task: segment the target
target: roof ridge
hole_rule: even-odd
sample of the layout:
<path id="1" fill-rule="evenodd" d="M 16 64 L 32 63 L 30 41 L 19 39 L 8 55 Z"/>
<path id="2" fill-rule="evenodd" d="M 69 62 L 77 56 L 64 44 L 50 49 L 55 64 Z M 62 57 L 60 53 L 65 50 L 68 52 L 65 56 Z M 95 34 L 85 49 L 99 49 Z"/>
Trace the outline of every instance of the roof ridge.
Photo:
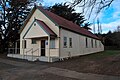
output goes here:
<path id="1" fill-rule="evenodd" d="M 39 8 L 45 11 L 50 12 L 50 13 L 55 15 L 56 16 L 65 20 L 66 21 L 68 21 L 78 26 L 78 25 L 73 22 L 62 17 L 52 12 L 45 9 L 41 6 L 36 6 Z M 80 27 L 80 26 L 79 25 L 79 27 Z"/>
<path id="2" fill-rule="evenodd" d="M 41 6 L 37 6 L 38 10 L 39 8 L 44 14 L 45 12 L 45 15 L 49 16 L 47 17 L 53 20 L 55 22 L 61 27 L 69 30 L 77 33 L 91 37 L 97 39 L 99 39 L 96 35 L 91 32 L 87 30 L 82 28 L 76 24 L 71 21 L 68 20 L 58 15 L 57 15 L 54 13 L 50 11 L 46 10 Z M 74 27 L 73 28 L 73 26 L 74 26 Z"/>

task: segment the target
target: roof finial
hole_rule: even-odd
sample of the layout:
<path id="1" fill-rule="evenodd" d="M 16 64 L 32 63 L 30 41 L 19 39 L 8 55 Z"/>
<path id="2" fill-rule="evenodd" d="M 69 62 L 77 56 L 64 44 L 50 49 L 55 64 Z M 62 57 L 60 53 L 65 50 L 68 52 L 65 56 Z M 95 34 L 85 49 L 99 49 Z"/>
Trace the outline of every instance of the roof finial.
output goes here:
<path id="1" fill-rule="evenodd" d="M 35 2 L 34 4 L 34 8 L 38 7 L 37 6 Z"/>
<path id="2" fill-rule="evenodd" d="M 34 20 L 36 20 L 36 17 L 34 17 Z"/>

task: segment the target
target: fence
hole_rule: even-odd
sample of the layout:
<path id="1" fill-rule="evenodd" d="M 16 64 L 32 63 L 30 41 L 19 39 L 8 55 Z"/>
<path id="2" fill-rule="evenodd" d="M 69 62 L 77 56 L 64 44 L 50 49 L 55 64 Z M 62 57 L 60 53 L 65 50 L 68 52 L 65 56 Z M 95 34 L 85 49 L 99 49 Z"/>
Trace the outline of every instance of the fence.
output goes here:
<path id="1" fill-rule="evenodd" d="M 21 49 L 9 48 L 8 51 L 8 57 L 18 58 L 25 59 L 29 60 L 34 61 L 39 58 L 42 62 L 43 58 L 45 62 L 46 61 L 51 58 L 55 59 L 55 58 L 59 56 L 59 49 L 57 48 L 51 48 L 53 49 L 49 48 L 51 49 L 47 48 L 36 48 L 38 49 L 31 48 Z M 41 50 L 45 50 L 43 51 L 45 55 L 43 57 L 42 52 Z M 20 53 L 20 49 L 23 53 L 21 55 Z"/>
<path id="2" fill-rule="evenodd" d="M 8 54 L 20 54 L 20 48 L 8 48 Z"/>
<path id="3" fill-rule="evenodd" d="M 57 48 L 49 48 L 51 49 L 47 48 L 35 48 L 37 49 L 31 48 L 27 48 L 23 49 L 17 48 L 9 48 L 8 50 L 8 54 L 20 54 L 20 49 L 22 52 L 21 56 L 22 55 L 30 55 L 34 56 L 32 55 L 37 56 L 41 56 L 42 52 L 43 53 L 47 54 L 48 56 L 48 53 L 51 53 L 51 55 L 55 55 L 57 53 L 58 54 L 59 53 L 59 49 Z M 44 51 L 45 51 L 46 52 L 44 52 Z"/>

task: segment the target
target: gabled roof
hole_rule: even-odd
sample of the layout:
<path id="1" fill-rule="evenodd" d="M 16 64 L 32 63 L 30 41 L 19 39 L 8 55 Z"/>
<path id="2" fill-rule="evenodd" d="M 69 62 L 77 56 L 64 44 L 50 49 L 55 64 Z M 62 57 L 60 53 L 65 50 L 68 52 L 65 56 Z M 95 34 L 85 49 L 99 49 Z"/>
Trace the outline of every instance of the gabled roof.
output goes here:
<path id="1" fill-rule="evenodd" d="M 100 39 L 98 37 L 91 32 L 83 28 L 82 28 L 76 24 L 71 21 L 69 21 L 51 12 L 43 9 L 42 7 L 38 6 L 37 8 L 45 14 L 56 23 L 61 27 L 69 30 L 83 35 L 91 37 L 96 39 Z"/>
<path id="2" fill-rule="evenodd" d="M 76 33 L 90 37 L 97 39 L 100 39 L 98 37 L 91 32 L 83 28 L 82 28 L 76 24 L 71 21 L 69 21 L 51 12 L 46 10 L 39 6 L 35 6 L 37 7 L 34 7 L 32 11 L 31 12 L 31 13 L 28 18 L 25 22 L 24 26 L 23 24 L 23 29 L 27 23 L 32 15 L 34 13 L 35 9 L 39 9 L 45 16 L 46 14 L 46 18 L 47 17 L 59 27 L 63 28 Z M 21 32 L 23 30 L 22 28 Z"/>
<path id="3" fill-rule="evenodd" d="M 41 24 L 41 26 L 46 33 L 51 36 L 56 37 L 57 35 L 46 25 L 43 21 L 39 20 L 36 19 L 37 22 L 40 26 Z"/>

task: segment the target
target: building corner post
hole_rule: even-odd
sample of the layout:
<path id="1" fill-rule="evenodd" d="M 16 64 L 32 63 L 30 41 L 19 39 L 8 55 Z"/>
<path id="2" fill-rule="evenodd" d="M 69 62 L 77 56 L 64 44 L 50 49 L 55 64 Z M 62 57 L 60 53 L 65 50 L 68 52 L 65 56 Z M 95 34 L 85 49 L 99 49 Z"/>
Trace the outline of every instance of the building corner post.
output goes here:
<path id="1" fill-rule="evenodd" d="M 50 36 L 48 36 L 48 62 L 50 62 Z"/>

